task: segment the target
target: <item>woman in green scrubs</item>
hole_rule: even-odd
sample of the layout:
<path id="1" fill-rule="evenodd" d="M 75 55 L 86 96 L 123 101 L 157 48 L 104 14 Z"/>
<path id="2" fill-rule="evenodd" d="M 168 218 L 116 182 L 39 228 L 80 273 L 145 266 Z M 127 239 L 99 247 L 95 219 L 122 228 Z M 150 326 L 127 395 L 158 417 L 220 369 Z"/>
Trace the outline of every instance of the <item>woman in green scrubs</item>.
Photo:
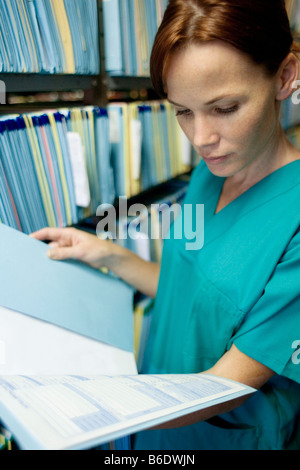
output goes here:
<path id="1" fill-rule="evenodd" d="M 143 373 L 195 373 L 208 372 L 238 381 L 257 388 L 257 392 L 236 408 L 229 410 L 225 408 L 203 421 L 200 414 L 181 427 L 144 431 L 135 437 L 135 449 L 177 450 L 218 449 L 300 449 L 300 369 L 296 348 L 300 340 L 300 153 L 287 140 L 280 125 L 280 103 L 292 94 L 299 70 L 284 4 L 282 0 L 223 0 L 171 0 L 154 44 L 151 61 L 152 81 L 157 91 L 174 105 L 179 123 L 202 159 L 192 176 L 181 214 L 172 226 L 164 244 L 161 266 L 146 262 L 127 250 L 72 229 L 45 229 L 35 234 L 38 239 L 51 239 L 54 243 L 50 256 L 54 259 L 77 258 L 96 267 L 105 266 L 146 294 L 155 298 L 151 329 Z M 198 205 L 204 208 L 204 219 L 198 220 L 189 209 Z M 196 224 L 195 240 L 190 239 Z M 198 245 L 203 233 L 204 243 Z"/>

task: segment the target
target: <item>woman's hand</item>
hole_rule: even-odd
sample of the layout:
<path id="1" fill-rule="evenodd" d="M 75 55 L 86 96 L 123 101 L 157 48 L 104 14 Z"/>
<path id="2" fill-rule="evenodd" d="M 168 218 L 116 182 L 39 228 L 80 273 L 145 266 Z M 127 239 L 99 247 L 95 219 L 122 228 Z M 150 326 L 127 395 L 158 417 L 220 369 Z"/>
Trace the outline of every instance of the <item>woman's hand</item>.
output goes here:
<path id="1" fill-rule="evenodd" d="M 110 254 L 111 243 L 101 240 L 95 235 L 73 228 L 45 228 L 31 234 L 32 237 L 42 241 L 49 241 L 49 249 L 48 253 L 49 258 L 56 260 L 75 259 L 83 262 L 97 269 L 99 269 L 105 265 L 105 261 Z"/>
<path id="2" fill-rule="evenodd" d="M 100 239 L 95 235 L 73 228 L 45 228 L 31 234 L 32 237 L 42 241 L 49 241 L 49 248 L 48 255 L 51 259 L 56 260 L 75 259 L 83 262 L 97 269 L 105 267 L 129 284 L 133 286 L 139 291 L 150 297 L 155 297 L 158 283 L 160 268 L 159 264 L 146 261 L 131 251 L 110 241 Z"/>

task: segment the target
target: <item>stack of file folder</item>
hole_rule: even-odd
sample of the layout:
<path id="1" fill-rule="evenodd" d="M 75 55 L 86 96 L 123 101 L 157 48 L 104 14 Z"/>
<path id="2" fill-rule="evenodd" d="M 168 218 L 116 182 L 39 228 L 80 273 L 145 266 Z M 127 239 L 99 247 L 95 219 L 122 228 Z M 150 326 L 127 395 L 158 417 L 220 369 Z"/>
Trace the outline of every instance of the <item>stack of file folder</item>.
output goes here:
<path id="1" fill-rule="evenodd" d="M 300 30 L 300 5 L 298 0 L 286 0 L 286 7 L 290 21 L 291 26 L 293 31 L 298 34 L 299 34 Z"/>
<path id="2" fill-rule="evenodd" d="M 139 373 L 142 372 L 143 362 L 145 355 L 145 349 L 150 329 L 152 315 L 152 311 L 154 303 L 153 299 L 142 297 L 141 299 L 137 300 L 135 305 L 134 312 L 134 340 L 135 358 L 137 366 L 137 370 Z"/>
<path id="3" fill-rule="evenodd" d="M 80 136 L 84 158 L 90 195 L 90 201 L 86 207 L 84 203 L 77 209 L 78 219 L 81 220 L 95 214 L 99 204 L 113 204 L 115 197 L 114 180 L 111 162 L 111 146 L 109 138 L 109 120 L 106 108 L 91 107 L 71 108 L 65 112 L 68 137 L 74 133 Z M 75 149 L 79 150 L 75 141 Z"/>
<path id="4" fill-rule="evenodd" d="M 152 47 L 156 33 L 161 21 L 168 2 L 167 0 L 104 0 L 103 6 L 105 57 L 106 70 L 110 75 L 121 76 L 149 76 L 149 61 Z"/>
<path id="5" fill-rule="evenodd" d="M 190 170 L 193 165 L 192 148 L 178 125 L 173 109 L 168 102 L 160 101 L 139 103 L 114 103 L 105 108 L 88 106 L 29 114 L 3 116 L 0 121 L 0 221 L 27 234 L 46 226 L 61 227 L 77 224 L 87 218 L 96 214 L 98 206 L 102 204 L 113 204 L 120 197 L 130 197 Z"/>
<path id="6" fill-rule="evenodd" d="M 76 224 L 81 217 L 94 214 L 98 203 L 114 201 L 114 190 L 109 185 L 108 175 L 112 177 L 109 166 L 110 158 L 110 150 L 107 113 L 104 108 L 86 108 L 46 112 L 39 114 L 29 114 L 3 117 L 0 123 L 0 221 L 25 233 L 30 233 L 44 226 L 64 226 Z M 81 184 L 84 179 L 86 184 Z"/>
<path id="7" fill-rule="evenodd" d="M 100 68 L 98 30 L 97 0 L 0 0 L 0 73 L 44 73 L 98 75 Z"/>
<path id="8" fill-rule="evenodd" d="M 110 128 L 110 138 L 112 149 L 112 164 L 114 169 L 116 197 L 125 196 L 129 198 L 156 185 L 166 181 L 190 170 L 192 163 L 192 147 L 178 124 L 173 108 L 167 101 L 151 101 L 142 103 L 137 102 L 129 103 L 115 103 L 108 105 L 108 109 Z"/>

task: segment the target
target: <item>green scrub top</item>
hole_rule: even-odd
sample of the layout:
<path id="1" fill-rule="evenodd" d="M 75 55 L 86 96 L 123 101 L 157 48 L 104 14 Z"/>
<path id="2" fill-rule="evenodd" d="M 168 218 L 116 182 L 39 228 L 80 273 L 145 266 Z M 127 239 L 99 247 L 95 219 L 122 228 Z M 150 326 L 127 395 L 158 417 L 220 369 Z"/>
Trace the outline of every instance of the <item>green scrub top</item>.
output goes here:
<path id="1" fill-rule="evenodd" d="M 211 368 L 233 344 L 242 352 L 267 366 L 276 373 L 267 383 L 242 405 L 231 412 L 190 426 L 167 430 L 144 431 L 135 436 L 135 448 L 153 450 L 209 450 L 300 449 L 300 354 L 296 349 L 300 341 L 300 160 L 288 164 L 264 178 L 216 214 L 215 211 L 225 178 L 213 176 L 203 161 L 194 170 L 181 214 L 176 220 L 164 242 L 159 285 L 154 305 L 143 373 L 197 373 Z M 191 234 L 187 228 L 191 218 L 199 234 L 203 227 L 202 219 L 189 211 L 198 204 L 204 204 L 204 244 L 200 250 L 187 249 Z M 181 226 L 183 237 L 178 236 Z"/>

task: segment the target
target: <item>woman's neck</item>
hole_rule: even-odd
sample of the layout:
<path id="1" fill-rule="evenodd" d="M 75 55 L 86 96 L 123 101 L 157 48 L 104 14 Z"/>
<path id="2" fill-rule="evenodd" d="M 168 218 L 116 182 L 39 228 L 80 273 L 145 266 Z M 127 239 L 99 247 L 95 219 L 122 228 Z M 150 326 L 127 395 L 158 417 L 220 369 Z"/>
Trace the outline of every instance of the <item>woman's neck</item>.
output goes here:
<path id="1" fill-rule="evenodd" d="M 278 169 L 296 160 L 300 159 L 300 151 L 295 148 L 288 140 L 281 127 L 278 133 L 278 138 L 273 140 L 268 149 L 261 157 L 256 159 L 246 167 L 234 175 L 227 178 L 224 183 L 223 187 L 216 210 L 216 213 L 257 183 L 264 178 Z"/>
<path id="2" fill-rule="evenodd" d="M 272 138 L 260 156 L 256 156 L 251 163 L 231 177 L 227 178 L 226 182 L 228 187 L 243 188 L 247 189 L 271 173 L 291 162 L 300 158 L 300 152 L 290 143 L 280 126 L 277 133 Z"/>

